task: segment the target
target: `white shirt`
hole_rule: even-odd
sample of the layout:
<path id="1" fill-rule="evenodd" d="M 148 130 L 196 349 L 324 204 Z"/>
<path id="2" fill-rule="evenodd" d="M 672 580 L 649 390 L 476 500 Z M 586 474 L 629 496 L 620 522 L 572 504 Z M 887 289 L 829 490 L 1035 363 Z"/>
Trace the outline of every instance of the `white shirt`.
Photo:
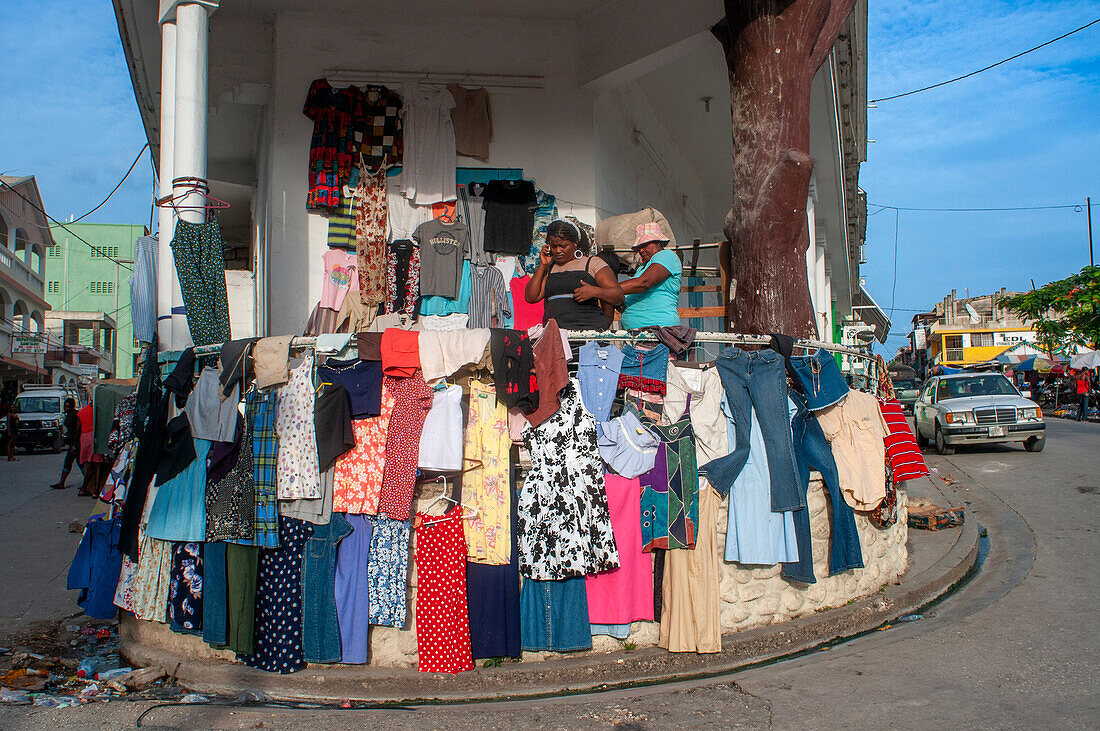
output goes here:
<path id="1" fill-rule="evenodd" d="M 402 175 L 404 187 L 403 196 L 416 205 L 425 205 L 457 199 L 456 178 L 457 157 L 454 132 L 450 114 L 454 106 L 454 99 L 446 89 L 434 89 L 407 83 L 404 88 L 402 113 L 404 142 Z"/>

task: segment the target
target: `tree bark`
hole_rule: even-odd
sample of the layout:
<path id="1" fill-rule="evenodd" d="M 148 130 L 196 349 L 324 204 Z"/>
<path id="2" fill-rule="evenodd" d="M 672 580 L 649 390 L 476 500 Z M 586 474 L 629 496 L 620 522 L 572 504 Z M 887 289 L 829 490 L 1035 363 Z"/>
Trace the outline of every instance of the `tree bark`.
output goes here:
<path id="1" fill-rule="evenodd" d="M 733 206 L 725 221 L 730 281 L 723 287 L 728 329 L 751 334 L 779 332 L 798 337 L 817 337 L 817 323 L 808 288 L 806 254 L 809 241 L 805 207 L 813 165 L 809 152 L 811 83 L 818 68 L 828 56 L 856 0 L 725 0 L 726 18 L 711 29 L 724 48 L 729 74 L 733 146 Z"/>

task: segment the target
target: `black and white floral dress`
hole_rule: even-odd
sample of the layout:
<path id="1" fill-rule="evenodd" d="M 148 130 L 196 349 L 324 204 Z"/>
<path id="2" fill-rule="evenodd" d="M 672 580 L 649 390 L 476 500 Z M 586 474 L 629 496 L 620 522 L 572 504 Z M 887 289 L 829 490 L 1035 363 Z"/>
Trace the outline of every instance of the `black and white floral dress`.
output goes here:
<path id="1" fill-rule="evenodd" d="M 558 412 L 536 427 L 526 426 L 523 433 L 525 444 L 530 453 L 532 467 L 520 490 L 517 504 L 519 531 L 518 544 L 521 573 L 526 577 L 538 580 L 554 580 L 597 573 L 617 568 L 619 562 L 604 485 L 602 462 L 598 451 L 595 418 L 582 404 L 578 382 L 574 377 L 563 389 Z"/>

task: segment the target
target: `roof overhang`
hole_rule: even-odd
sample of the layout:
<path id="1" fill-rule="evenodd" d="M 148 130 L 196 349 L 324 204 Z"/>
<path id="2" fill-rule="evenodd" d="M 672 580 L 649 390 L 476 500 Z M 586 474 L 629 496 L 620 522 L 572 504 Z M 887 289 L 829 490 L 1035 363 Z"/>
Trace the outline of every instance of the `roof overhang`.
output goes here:
<path id="1" fill-rule="evenodd" d="M 882 309 L 865 290 L 860 289 L 853 292 L 853 313 L 864 323 L 874 328 L 876 340 L 884 344 L 889 333 L 891 323 L 890 319 Z"/>

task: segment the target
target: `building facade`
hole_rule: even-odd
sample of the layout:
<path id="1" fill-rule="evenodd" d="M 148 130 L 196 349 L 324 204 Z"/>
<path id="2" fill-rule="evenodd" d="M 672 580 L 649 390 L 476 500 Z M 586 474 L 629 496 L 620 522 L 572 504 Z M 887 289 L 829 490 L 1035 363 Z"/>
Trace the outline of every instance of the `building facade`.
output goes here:
<path id="1" fill-rule="evenodd" d="M 104 374 L 119 378 L 133 377 L 136 353 L 131 322 L 129 278 L 132 272 L 136 239 L 147 234 L 146 226 L 129 224 L 72 223 L 52 229 L 54 244 L 47 251 L 45 261 L 45 292 L 47 301 L 55 311 L 50 318 L 50 330 L 68 346 L 82 346 L 99 352 Z"/>
<path id="2" fill-rule="evenodd" d="M 725 11 L 718 0 L 692 0 L 680 3 L 569 0 L 547 4 L 436 2 L 369 4 L 340 0 L 322 7 L 265 0 L 225 3 L 212 0 L 114 1 L 120 32 L 148 139 L 159 161 L 162 197 L 173 192 L 173 181 L 189 175 L 208 180 L 210 194 L 230 204 L 218 213 L 225 250 L 233 337 L 299 333 L 321 292 L 328 221 L 305 208 L 312 123 L 302 110 L 312 80 L 326 78 L 334 86 L 382 84 L 399 91 L 419 85 L 439 89 L 449 83 L 486 88 L 491 96 L 492 138 L 487 159 L 459 158 L 458 167 L 516 170 L 556 197 L 560 215 L 574 215 L 586 223 L 651 205 L 665 214 L 680 244 L 720 242 L 732 195 L 732 151 L 728 74 L 722 49 L 709 30 Z M 807 215 L 810 239 L 807 263 L 810 291 L 822 339 L 832 340 L 839 324 L 866 312 L 859 274 L 865 224 L 865 199 L 858 187 L 858 167 L 866 155 L 866 1 L 860 0 L 812 86 L 810 152 L 815 164 Z M 158 280 L 159 333 L 162 346 L 176 351 L 190 342 L 171 272 L 163 267 Z M 701 250 L 697 265 L 718 272 L 718 245 Z M 716 294 L 683 296 L 680 306 L 721 304 Z M 162 207 L 158 229 L 172 231 L 177 212 Z M 170 262 L 169 233 L 161 235 L 159 261 Z M 719 329 L 720 318 L 691 323 L 703 329 Z"/>
<path id="3" fill-rule="evenodd" d="M 50 306 L 44 296 L 44 275 L 47 249 L 54 245 L 35 177 L 0 176 L 0 375 L 5 395 L 12 394 L 22 383 L 47 381 L 49 374 L 45 361 L 48 338 L 44 319 Z"/>

